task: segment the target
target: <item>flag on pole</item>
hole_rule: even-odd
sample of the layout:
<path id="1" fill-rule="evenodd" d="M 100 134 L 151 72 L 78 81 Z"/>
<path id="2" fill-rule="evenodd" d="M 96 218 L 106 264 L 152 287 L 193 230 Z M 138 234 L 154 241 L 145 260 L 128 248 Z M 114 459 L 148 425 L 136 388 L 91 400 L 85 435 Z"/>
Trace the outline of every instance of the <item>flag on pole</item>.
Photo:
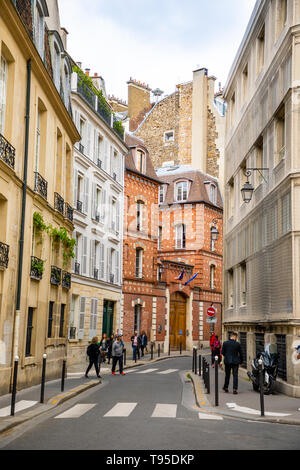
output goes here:
<path id="1" fill-rule="evenodd" d="M 192 281 L 198 276 L 200 272 L 197 273 L 188 281 L 184 284 L 186 286 L 187 285 Z"/>
<path id="2" fill-rule="evenodd" d="M 175 279 L 177 280 L 182 280 L 184 276 L 185 270 L 183 270 L 178 278 Z"/>

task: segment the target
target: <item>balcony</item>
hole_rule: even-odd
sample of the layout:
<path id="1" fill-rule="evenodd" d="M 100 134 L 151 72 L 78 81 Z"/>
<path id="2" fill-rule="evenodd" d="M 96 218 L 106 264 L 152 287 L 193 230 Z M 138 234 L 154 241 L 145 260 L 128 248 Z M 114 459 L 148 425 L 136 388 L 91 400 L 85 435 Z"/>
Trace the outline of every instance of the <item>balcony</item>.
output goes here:
<path id="1" fill-rule="evenodd" d="M 0 133 L 0 158 L 9 166 L 13 169 L 15 168 L 15 149 Z"/>
<path id="2" fill-rule="evenodd" d="M 0 243 L 0 270 L 8 267 L 9 257 L 9 246 L 1 242 Z"/>
<path id="3" fill-rule="evenodd" d="M 111 126 L 111 112 L 108 108 L 108 107 L 103 104 L 99 99 L 98 102 L 96 112 L 104 119 L 109 126 Z"/>
<path id="4" fill-rule="evenodd" d="M 31 279 L 37 280 L 39 281 L 42 279 L 44 270 L 44 263 L 43 261 L 36 257 L 32 256 L 31 259 L 31 268 L 30 275 Z"/>
<path id="5" fill-rule="evenodd" d="M 66 218 L 71 222 L 73 222 L 73 212 L 74 212 L 72 207 L 67 203 L 65 203 L 65 218 Z"/>
<path id="6" fill-rule="evenodd" d="M 54 208 L 63 215 L 64 215 L 64 200 L 59 194 L 55 192 L 54 195 Z"/>
<path id="7" fill-rule="evenodd" d="M 74 270 L 75 274 L 80 275 L 80 263 L 76 262 L 75 263 Z"/>
<path id="8" fill-rule="evenodd" d="M 67 290 L 70 290 L 71 286 L 71 274 L 65 271 L 63 271 L 62 274 L 62 287 Z"/>
<path id="9" fill-rule="evenodd" d="M 96 97 L 92 90 L 82 81 L 79 75 L 78 76 L 77 87 L 77 91 L 80 96 L 93 108 L 95 109 L 96 101 Z"/>
<path id="10" fill-rule="evenodd" d="M 61 284 L 62 278 L 62 271 L 60 268 L 53 266 L 51 268 L 51 276 L 50 281 L 51 285 L 58 286 Z"/>
<path id="11" fill-rule="evenodd" d="M 47 199 L 47 194 L 48 184 L 47 182 L 39 173 L 35 172 L 35 184 L 34 191 L 44 198 L 46 201 Z"/>

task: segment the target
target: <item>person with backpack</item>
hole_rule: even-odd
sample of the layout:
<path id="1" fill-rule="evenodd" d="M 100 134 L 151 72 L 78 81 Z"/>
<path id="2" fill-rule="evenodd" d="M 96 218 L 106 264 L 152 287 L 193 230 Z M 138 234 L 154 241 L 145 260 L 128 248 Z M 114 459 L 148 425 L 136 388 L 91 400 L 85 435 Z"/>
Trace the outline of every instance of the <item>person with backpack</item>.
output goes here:
<path id="1" fill-rule="evenodd" d="M 87 349 L 87 355 L 89 358 L 89 365 L 84 376 L 89 379 L 88 374 L 93 365 L 95 366 L 96 373 L 98 378 L 101 378 L 100 373 L 99 365 L 98 364 L 100 352 L 98 341 L 98 337 L 94 337 L 91 342 Z"/>

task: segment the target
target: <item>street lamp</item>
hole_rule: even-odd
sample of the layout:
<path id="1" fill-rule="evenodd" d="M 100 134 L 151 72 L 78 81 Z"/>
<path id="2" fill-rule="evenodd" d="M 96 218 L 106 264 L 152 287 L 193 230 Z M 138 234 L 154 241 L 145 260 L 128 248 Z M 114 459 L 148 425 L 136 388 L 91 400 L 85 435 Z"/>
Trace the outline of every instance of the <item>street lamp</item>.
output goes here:
<path id="1" fill-rule="evenodd" d="M 247 204 L 251 202 L 254 190 L 254 189 L 253 185 L 249 182 L 249 178 L 252 174 L 252 172 L 257 171 L 260 173 L 265 182 L 267 182 L 262 173 L 262 171 L 269 171 L 269 169 L 267 168 L 249 168 L 244 171 L 245 176 L 247 177 L 247 181 L 246 182 L 241 190 L 243 201 Z"/>
<path id="2" fill-rule="evenodd" d="M 219 233 L 216 227 L 212 227 L 211 232 L 211 237 L 212 241 L 217 241 L 218 239 Z"/>

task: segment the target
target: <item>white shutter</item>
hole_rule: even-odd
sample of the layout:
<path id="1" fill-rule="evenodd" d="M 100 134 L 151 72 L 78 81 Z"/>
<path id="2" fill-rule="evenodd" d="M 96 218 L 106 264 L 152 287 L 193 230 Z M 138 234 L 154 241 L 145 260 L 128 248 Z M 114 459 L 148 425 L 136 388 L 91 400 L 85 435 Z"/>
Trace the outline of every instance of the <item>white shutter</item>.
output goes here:
<path id="1" fill-rule="evenodd" d="M 104 244 L 102 243 L 100 243 L 100 275 L 100 279 L 104 280 L 105 272 L 105 255 Z"/>
<path id="2" fill-rule="evenodd" d="M 106 190 L 104 189 L 102 189 L 101 198 L 101 221 L 103 222 L 105 221 L 106 211 Z"/>
<path id="3" fill-rule="evenodd" d="M 110 274 L 112 273 L 111 266 L 111 250 L 109 247 L 107 250 L 107 281 L 110 282 Z"/>
<path id="4" fill-rule="evenodd" d="M 87 264 L 88 248 L 87 250 L 88 241 L 87 237 L 83 236 L 82 241 L 82 257 L 81 255 L 82 263 L 82 271 L 81 271 L 83 275 L 87 275 L 87 268 L 88 262 Z"/>
<path id="5" fill-rule="evenodd" d="M 120 255 L 118 251 L 117 250 L 115 257 L 115 277 L 116 275 L 115 283 L 118 284 L 120 283 Z"/>
<path id="6" fill-rule="evenodd" d="M 88 214 L 89 206 L 89 179 L 90 178 L 86 177 L 84 179 L 84 213 Z"/>
<path id="7" fill-rule="evenodd" d="M 4 135 L 5 116 L 6 102 L 6 98 L 7 76 L 7 63 L 3 56 L 1 56 L 1 60 L 0 79 L 0 133 Z"/>
<path id="8" fill-rule="evenodd" d="M 109 143 L 107 139 L 105 139 L 104 145 L 105 151 L 104 149 L 105 154 L 105 158 L 104 167 L 108 173 L 109 171 L 110 164 L 109 159 Z"/>
<path id="9" fill-rule="evenodd" d="M 97 332 L 97 328 L 98 310 L 98 300 L 96 299 L 91 299 L 90 321 L 90 328 L 89 335 L 89 339 L 91 339 L 96 336 Z"/>
<path id="10" fill-rule="evenodd" d="M 86 150 L 85 154 L 90 157 L 91 153 L 91 140 L 92 142 L 91 135 L 91 126 L 90 122 L 87 122 L 86 131 Z"/>
<path id="11" fill-rule="evenodd" d="M 86 301 L 86 297 L 80 297 L 80 306 L 79 319 L 78 338 L 79 339 L 83 339 L 84 335 L 84 325 L 85 315 Z"/>
<path id="12" fill-rule="evenodd" d="M 120 233 L 120 203 L 121 202 L 117 201 L 116 206 L 116 232 Z"/>
<path id="13" fill-rule="evenodd" d="M 76 169 L 74 169 L 74 207 L 77 208 L 78 192 L 78 170 Z"/>
<path id="14" fill-rule="evenodd" d="M 93 155 L 94 155 L 93 161 L 97 164 L 98 157 L 99 153 L 99 144 L 98 133 L 96 129 L 94 131 L 94 151 Z"/>
<path id="15" fill-rule="evenodd" d="M 92 183 L 92 206 L 91 211 L 92 209 L 92 213 L 91 215 L 94 220 L 96 218 L 97 210 L 97 185 L 96 183 Z"/>
<path id="16" fill-rule="evenodd" d="M 94 240 L 90 240 L 90 277 L 93 278 L 94 278 L 95 259 L 95 242 Z"/>

